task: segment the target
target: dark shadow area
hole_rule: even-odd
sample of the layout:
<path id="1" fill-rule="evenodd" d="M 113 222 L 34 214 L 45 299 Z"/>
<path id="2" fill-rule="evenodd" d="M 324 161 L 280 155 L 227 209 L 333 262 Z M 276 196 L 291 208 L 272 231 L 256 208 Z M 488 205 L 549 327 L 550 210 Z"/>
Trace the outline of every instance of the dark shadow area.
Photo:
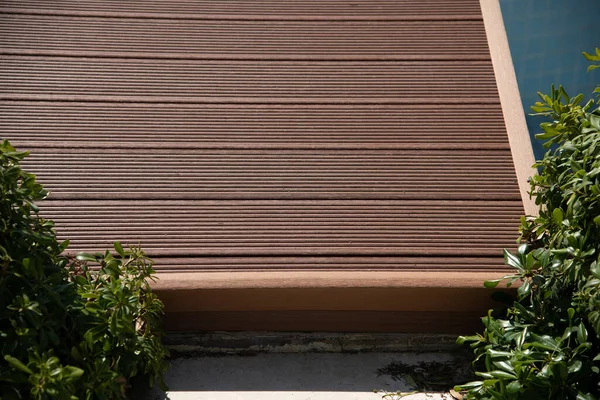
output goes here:
<path id="1" fill-rule="evenodd" d="M 436 381 L 435 389 L 441 391 L 449 390 L 456 382 L 449 382 L 447 371 L 455 366 L 456 371 L 465 367 L 465 357 L 443 353 L 366 353 L 350 354 L 328 353 L 281 353 L 279 354 L 258 354 L 254 356 L 229 356 L 176 359 L 172 361 L 171 367 L 166 376 L 166 382 L 171 392 L 191 392 L 251 391 L 286 392 L 294 391 L 335 392 L 367 392 L 380 391 L 391 392 L 400 391 L 405 392 L 415 390 L 415 376 L 423 376 L 424 368 L 431 368 L 427 376 Z M 151 397 L 147 393 L 144 398 L 161 399 L 155 392 Z M 448 386 L 442 389 L 441 383 L 445 378 Z M 417 375 L 410 372 L 413 367 Z M 434 386 L 423 386 L 428 390 Z M 397 369 L 401 365 L 402 371 Z"/>

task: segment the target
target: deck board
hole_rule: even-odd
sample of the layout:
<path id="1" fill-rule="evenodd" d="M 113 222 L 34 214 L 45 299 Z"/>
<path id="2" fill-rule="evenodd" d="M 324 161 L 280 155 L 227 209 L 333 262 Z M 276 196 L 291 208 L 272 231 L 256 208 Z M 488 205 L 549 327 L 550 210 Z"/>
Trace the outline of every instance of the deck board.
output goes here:
<path id="1" fill-rule="evenodd" d="M 341 201 L 290 201 L 265 200 L 261 201 L 121 201 L 48 201 L 44 206 L 44 215 L 56 222 L 61 236 L 72 241 L 71 250 L 100 250 L 107 247 L 115 239 L 124 243 L 141 244 L 151 256 L 236 256 L 317 255 L 342 256 L 346 255 L 417 256 L 493 256 L 514 243 L 514 227 L 521 213 L 521 202 L 397 201 Z"/>
<path id="2" fill-rule="evenodd" d="M 477 19 L 482 18 L 478 3 L 471 0 L 442 0 L 408 1 L 379 0 L 375 3 L 371 0 L 338 1 L 334 0 L 306 0 L 296 1 L 256 0 L 251 2 L 242 0 L 178 0 L 160 1 L 130 0 L 126 2 L 119 2 L 104 0 L 90 0 L 83 2 L 76 0 L 60 0 L 51 2 L 36 0 L 3 0 L 0 10 L 21 13 L 39 13 L 45 15 L 51 15 L 69 12 L 90 15 L 98 14 L 115 17 L 130 17 L 134 15 L 142 15 L 147 17 L 166 16 L 188 18 L 204 18 L 215 17 L 222 18 L 228 15 L 234 19 L 240 19 L 247 15 L 262 19 L 272 16 L 278 19 L 283 19 L 287 16 L 298 18 L 316 17 L 329 18 L 361 18 L 373 19 L 385 17 L 403 20 L 412 17 L 428 20 L 434 18 L 451 20 L 466 16 Z"/>
<path id="3" fill-rule="evenodd" d="M 54 194 L 53 199 L 109 199 L 118 198 L 141 199 L 326 199 L 440 199 L 519 200 L 515 193 L 517 189 L 509 151 L 427 150 L 277 150 L 237 150 L 205 149 L 156 150 L 149 154 L 147 150 L 134 149 L 127 151 L 109 149 L 99 152 L 93 149 L 66 149 L 60 152 L 39 149 L 23 165 L 37 175 Z"/>
<path id="4" fill-rule="evenodd" d="M 91 56 L 134 58 L 206 59 L 210 58 L 324 60 L 353 60 L 370 59 L 387 60 L 450 59 L 458 57 L 470 60 L 489 60 L 482 20 L 468 21 L 440 21 L 434 31 L 421 21 L 379 21 L 375 24 L 371 21 L 289 21 L 273 20 L 267 25 L 262 21 L 168 19 L 138 19 L 43 16 L 0 14 L 0 31 L 2 54 L 56 55 L 83 54 Z M 441 54 L 431 49 L 445 48 Z"/>
<path id="5" fill-rule="evenodd" d="M 138 102 L 193 102 L 216 103 L 232 101 L 282 103 L 380 103 L 404 101 L 415 102 L 416 98 L 423 102 L 434 92 L 438 99 L 471 103 L 498 101 L 496 86 L 491 61 L 447 62 L 442 63 L 395 61 L 385 62 L 363 61 L 344 62 L 204 60 L 164 60 L 60 57 L 0 56 L 0 81 L 4 98 L 17 98 L 23 95 L 33 95 L 40 99 L 50 98 L 45 96 L 63 96 L 75 100 L 105 99 L 115 96 L 121 101 Z"/>
<path id="6" fill-rule="evenodd" d="M 124 148 L 133 149 L 152 148 L 239 149 L 246 148 L 269 149 L 350 149 L 354 150 L 377 149 L 383 150 L 402 149 L 494 150 L 500 153 L 509 149 L 502 113 L 499 104 L 446 104 L 442 107 L 426 104 L 382 105 L 341 105 L 321 104 L 317 105 L 245 104 L 160 104 L 77 102 L 44 102 L 6 101 L 0 103 L 0 128 L 10 134 L 15 143 L 26 148 Z M 512 168 L 509 161 L 505 167 Z"/>

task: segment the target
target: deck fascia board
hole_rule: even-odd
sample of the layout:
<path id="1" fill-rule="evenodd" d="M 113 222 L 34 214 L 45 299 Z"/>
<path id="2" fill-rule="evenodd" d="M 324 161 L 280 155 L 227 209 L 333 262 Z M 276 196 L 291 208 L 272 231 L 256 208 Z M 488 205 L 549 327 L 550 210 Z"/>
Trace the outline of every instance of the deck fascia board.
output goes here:
<path id="1" fill-rule="evenodd" d="M 514 165 L 525 212 L 528 215 L 538 215 L 538 208 L 534 200 L 529 193 L 530 189 L 529 178 L 537 173 L 533 166 L 535 159 L 529 133 L 527 126 L 507 36 L 502 16 L 499 0 L 480 0 L 481 8 L 494 71 L 496 78 L 499 96 L 504 117 Z"/>
<path id="2" fill-rule="evenodd" d="M 481 328 L 479 318 L 491 308 L 500 306 L 490 297 L 490 290 L 483 288 L 483 280 L 501 277 L 503 272 L 442 272 L 436 271 L 416 272 L 326 272 L 297 271 L 293 272 L 203 273 L 177 273 L 159 274 L 160 279 L 154 285 L 154 290 L 166 305 L 166 326 L 168 331 L 256 330 L 361 332 L 419 332 L 462 333 Z M 513 289 L 501 289 L 510 295 L 515 295 Z"/>

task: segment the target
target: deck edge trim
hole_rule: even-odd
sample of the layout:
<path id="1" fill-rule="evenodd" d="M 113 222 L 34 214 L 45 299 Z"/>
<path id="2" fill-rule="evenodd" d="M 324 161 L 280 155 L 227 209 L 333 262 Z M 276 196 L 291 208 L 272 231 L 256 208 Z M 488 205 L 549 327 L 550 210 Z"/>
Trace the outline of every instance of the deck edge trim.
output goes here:
<path id="1" fill-rule="evenodd" d="M 157 273 L 158 280 L 153 284 L 153 288 L 158 291 L 187 290 L 230 289 L 332 288 L 453 288 L 478 289 L 483 288 L 483 282 L 487 279 L 497 279 L 508 272 L 499 270 L 482 272 L 426 271 L 302 271 L 212 272 L 161 272 Z"/>
<path id="2" fill-rule="evenodd" d="M 524 208 L 526 215 L 537 215 L 538 209 L 534 201 L 529 194 L 530 187 L 529 177 L 536 174 L 536 170 L 531 166 L 535 163 L 535 159 L 523 108 L 507 36 L 502 16 L 499 0 L 480 0 L 480 4 L 494 72 L 496 79 L 500 101 L 504 117 L 512 155 Z"/>

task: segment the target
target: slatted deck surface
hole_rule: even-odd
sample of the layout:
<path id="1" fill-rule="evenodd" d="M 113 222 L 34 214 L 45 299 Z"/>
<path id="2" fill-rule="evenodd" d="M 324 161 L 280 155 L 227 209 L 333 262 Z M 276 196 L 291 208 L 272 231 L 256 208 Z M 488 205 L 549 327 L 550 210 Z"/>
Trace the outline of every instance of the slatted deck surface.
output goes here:
<path id="1" fill-rule="evenodd" d="M 0 5 L 0 129 L 17 147 L 32 151 L 25 165 L 52 193 L 42 208 L 44 215 L 56 220 L 59 237 L 71 239 L 72 251 L 105 249 L 113 240 L 143 245 L 163 275 L 180 272 L 255 271 L 427 271 L 493 271 L 502 268 L 501 248 L 514 246 L 518 221 L 523 212 L 478 0 L 220 1 L 4 0 Z M 178 326 L 190 328 L 189 320 Z"/>

